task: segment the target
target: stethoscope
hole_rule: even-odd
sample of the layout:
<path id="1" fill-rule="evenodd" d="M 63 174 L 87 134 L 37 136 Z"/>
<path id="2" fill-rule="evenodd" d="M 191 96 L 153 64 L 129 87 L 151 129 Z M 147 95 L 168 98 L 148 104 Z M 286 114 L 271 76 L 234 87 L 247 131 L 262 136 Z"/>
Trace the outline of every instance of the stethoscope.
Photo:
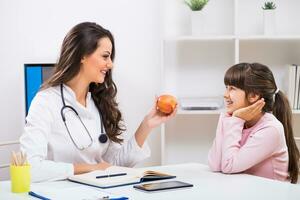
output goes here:
<path id="1" fill-rule="evenodd" d="M 61 97 L 63 105 L 63 106 L 61 109 L 61 116 L 70 138 L 77 149 L 82 150 L 83 150 L 90 147 L 93 143 L 93 139 L 87 128 L 81 119 L 77 111 L 72 106 L 66 105 L 64 97 L 63 88 L 63 84 L 61 84 L 60 87 Z M 85 147 L 79 147 L 74 140 L 72 136 L 66 123 L 66 118 L 64 112 L 65 109 L 68 109 L 74 112 L 78 118 L 84 128 L 90 139 L 90 144 Z M 102 120 L 102 116 L 101 115 L 99 111 L 99 113 L 101 124 L 101 133 L 99 137 L 98 138 L 99 142 L 104 144 L 105 143 L 108 141 L 108 136 L 105 134 Z"/>

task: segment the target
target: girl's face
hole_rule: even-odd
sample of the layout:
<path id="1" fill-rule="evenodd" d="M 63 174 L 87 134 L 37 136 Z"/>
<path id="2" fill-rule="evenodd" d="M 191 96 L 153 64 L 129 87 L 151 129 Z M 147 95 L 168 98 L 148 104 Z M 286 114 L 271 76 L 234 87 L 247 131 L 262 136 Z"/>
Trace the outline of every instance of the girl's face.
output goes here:
<path id="1" fill-rule="evenodd" d="M 84 56 L 81 61 L 82 66 L 81 67 L 80 72 L 87 82 L 103 83 L 105 79 L 106 74 L 108 70 L 112 69 L 113 65 L 111 58 L 112 46 L 112 44 L 109 38 L 106 37 L 104 38 L 99 39 L 97 49 L 91 54 L 87 56 Z"/>
<path id="2" fill-rule="evenodd" d="M 228 85 L 227 84 L 226 89 L 224 95 L 224 100 L 226 108 L 227 113 L 231 115 L 233 114 L 233 112 L 241 108 L 243 108 L 249 106 L 250 104 L 247 100 L 246 96 L 245 91 L 234 86 Z"/>

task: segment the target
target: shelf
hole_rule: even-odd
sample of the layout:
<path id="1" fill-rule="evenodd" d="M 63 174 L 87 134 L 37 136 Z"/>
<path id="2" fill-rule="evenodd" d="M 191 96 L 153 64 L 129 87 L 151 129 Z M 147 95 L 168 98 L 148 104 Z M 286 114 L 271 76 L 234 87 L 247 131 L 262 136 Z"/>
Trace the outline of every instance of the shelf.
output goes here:
<path id="1" fill-rule="evenodd" d="M 165 38 L 165 41 L 200 41 L 204 40 L 205 41 L 209 40 L 213 41 L 224 40 L 222 41 L 230 40 L 234 40 L 235 38 L 235 36 L 231 35 L 224 35 L 210 36 L 212 35 L 206 36 L 196 36 L 189 35 L 185 36 L 171 37 Z"/>
<path id="2" fill-rule="evenodd" d="M 245 35 L 241 36 L 229 35 L 215 35 L 217 36 L 211 35 L 195 36 L 189 35 L 185 35 L 187 36 L 170 37 L 163 39 L 166 41 L 219 41 L 236 40 L 234 39 L 241 40 L 279 40 L 277 41 L 284 40 L 300 40 L 300 35 Z"/>
<path id="3" fill-rule="evenodd" d="M 224 110 L 185 110 L 179 109 L 177 113 L 179 115 L 197 115 L 206 114 L 204 115 L 209 114 L 210 116 L 210 114 L 212 115 L 219 114 Z"/>
<path id="4" fill-rule="evenodd" d="M 300 114 L 300 110 L 292 110 L 292 113 L 295 114 Z"/>
<path id="5" fill-rule="evenodd" d="M 300 40 L 300 35 L 251 35 L 247 36 L 237 36 L 236 38 L 240 40 Z"/>

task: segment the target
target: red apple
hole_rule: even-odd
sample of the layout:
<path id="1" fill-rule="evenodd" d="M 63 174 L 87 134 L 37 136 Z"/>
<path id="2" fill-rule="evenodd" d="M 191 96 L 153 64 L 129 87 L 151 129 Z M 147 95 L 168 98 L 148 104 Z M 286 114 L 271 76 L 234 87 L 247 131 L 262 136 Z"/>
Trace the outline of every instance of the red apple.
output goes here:
<path id="1" fill-rule="evenodd" d="M 161 112 L 167 114 L 169 114 L 173 112 L 177 104 L 177 101 L 175 97 L 171 95 L 163 95 L 159 96 L 159 97 L 157 101 L 157 109 Z"/>

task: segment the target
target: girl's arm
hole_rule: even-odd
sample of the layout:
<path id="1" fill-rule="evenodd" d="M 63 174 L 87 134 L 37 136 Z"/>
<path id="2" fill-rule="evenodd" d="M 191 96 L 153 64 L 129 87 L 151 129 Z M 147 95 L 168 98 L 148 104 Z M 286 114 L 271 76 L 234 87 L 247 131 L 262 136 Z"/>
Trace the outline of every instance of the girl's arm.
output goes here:
<path id="1" fill-rule="evenodd" d="M 273 126 L 266 127 L 259 130 L 254 134 L 250 135 L 246 143 L 242 146 L 238 143 L 241 139 L 241 134 L 244 124 L 245 120 L 235 117 L 225 118 L 223 123 L 224 137 L 222 149 L 222 161 L 221 168 L 222 172 L 227 173 L 235 173 L 242 172 L 270 157 L 275 150 L 278 145 L 279 145 L 280 137 L 279 131 Z"/>
<path id="2" fill-rule="evenodd" d="M 219 119 L 216 131 L 216 136 L 213 142 L 213 144 L 209 151 L 208 156 L 208 162 L 209 166 L 212 171 L 221 171 L 222 150 L 222 142 L 223 138 L 222 127 L 222 121 L 224 117 L 224 114 L 222 113 L 219 118 Z"/>

